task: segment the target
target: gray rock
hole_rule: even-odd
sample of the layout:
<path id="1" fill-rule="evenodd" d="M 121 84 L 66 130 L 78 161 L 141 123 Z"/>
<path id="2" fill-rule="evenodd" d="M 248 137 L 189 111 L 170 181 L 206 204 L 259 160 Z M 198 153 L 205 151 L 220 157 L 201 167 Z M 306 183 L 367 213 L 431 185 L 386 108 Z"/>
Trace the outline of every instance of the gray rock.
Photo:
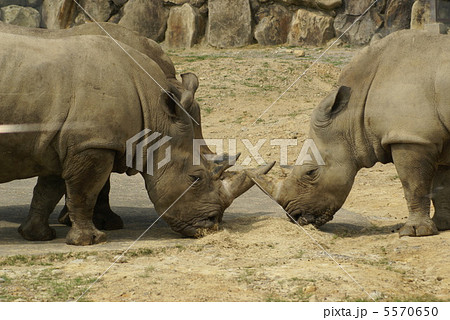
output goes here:
<path id="1" fill-rule="evenodd" d="M 423 30 L 425 25 L 429 23 L 430 23 L 431 13 L 430 6 L 430 2 L 427 0 L 416 0 L 412 7 L 410 28 L 413 29 Z"/>
<path id="2" fill-rule="evenodd" d="M 258 24 L 255 29 L 255 38 L 259 44 L 264 45 L 274 45 L 286 43 L 288 34 L 290 29 L 290 24 L 292 19 L 292 15 L 290 11 L 283 6 L 276 4 L 265 8 L 264 12 L 259 15 L 260 20 Z"/>
<path id="3" fill-rule="evenodd" d="M 157 41 L 161 41 L 163 40 L 168 18 L 168 11 L 163 6 L 163 0 L 154 0 L 150 1 L 144 0 L 130 0 L 122 7 L 121 12 L 122 17 L 118 24 L 135 31 L 144 36 Z"/>
<path id="4" fill-rule="evenodd" d="M 364 13 L 367 8 L 375 1 L 373 0 L 345 0 L 345 13 L 348 15 L 353 15 L 358 16 Z"/>
<path id="5" fill-rule="evenodd" d="M 200 15 L 197 8 L 192 7 L 190 4 L 186 3 L 184 5 L 171 8 L 167 24 L 167 28 L 165 36 L 166 44 L 172 48 L 191 48 L 198 40 Z"/>
<path id="6" fill-rule="evenodd" d="M 30 7 L 23 7 L 15 5 L 9 5 L 11 6 L 2 7 L 0 10 L 0 15 L 3 22 L 11 24 L 26 27 L 36 28 L 40 26 L 41 17 L 39 12 L 35 9 Z"/>
<path id="7" fill-rule="evenodd" d="M 121 17 L 120 14 L 116 14 L 112 16 L 111 16 L 109 20 L 108 21 L 108 22 L 118 24 L 118 21 L 119 23 Z"/>
<path id="8" fill-rule="evenodd" d="M 282 4 L 289 5 L 294 5 L 301 6 L 309 8 L 327 10 L 332 10 L 338 8 L 342 5 L 342 0 L 277 0 L 274 2 L 284 3 Z M 267 1 L 262 1 L 260 0 L 260 2 L 269 2 Z"/>
<path id="9" fill-rule="evenodd" d="M 342 6 L 342 0 L 316 0 L 316 3 L 319 8 L 326 10 L 331 10 L 336 9 Z"/>
<path id="10" fill-rule="evenodd" d="M 252 15 L 249 0 L 209 0 L 209 17 L 207 33 L 208 37 L 208 43 L 213 46 L 221 48 L 228 47 L 236 47 L 248 45 L 252 42 Z"/>
<path id="11" fill-rule="evenodd" d="M 112 9 L 111 5 L 109 0 L 80 0 L 79 3 L 94 20 L 98 22 L 106 22 L 111 17 Z M 83 10 L 79 9 L 79 13 L 75 19 L 75 25 L 79 25 L 88 22 L 92 21 L 86 13 Z"/>
<path id="12" fill-rule="evenodd" d="M 385 27 L 389 33 L 404 29 L 409 29 L 411 22 L 411 15 L 412 7 L 414 3 L 414 0 L 397 0 L 393 1 L 389 1 L 385 15 Z"/>
<path id="13" fill-rule="evenodd" d="M 43 0 L 0 0 L 0 7 L 2 7 L 12 5 L 24 6 L 28 7 L 32 7 L 37 8 L 42 4 Z"/>
<path id="14" fill-rule="evenodd" d="M 372 11 L 363 17 L 350 29 L 343 35 L 341 39 L 345 42 L 348 43 L 360 45 L 368 44 L 372 38 L 380 29 L 383 23 L 383 20 L 376 11 Z M 336 32 L 336 36 L 341 36 L 343 32 L 347 30 L 350 25 L 359 17 L 355 16 L 343 14 L 338 14 L 334 21 L 334 27 Z"/>
<path id="15" fill-rule="evenodd" d="M 118 6 L 122 6 L 129 0 L 112 0 L 113 3 Z"/>
<path id="16" fill-rule="evenodd" d="M 206 0 L 164 0 L 164 4 L 169 5 L 182 5 L 186 3 L 198 8 L 200 7 L 208 1 Z"/>
<path id="17" fill-rule="evenodd" d="M 69 264 L 82 264 L 84 261 L 84 259 L 75 259 L 71 261 L 70 260 Z"/>
<path id="18" fill-rule="evenodd" d="M 311 11 L 303 9 L 299 9 L 294 15 L 291 25 L 291 29 L 288 36 L 288 45 L 322 45 L 334 37 L 335 33 L 333 25 L 334 18 L 318 11 Z"/>
<path id="19" fill-rule="evenodd" d="M 41 10 L 41 27 L 49 29 L 61 29 L 69 27 L 72 23 L 75 17 L 76 9 L 71 1 L 61 0 L 45 0 L 42 5 Z"/>

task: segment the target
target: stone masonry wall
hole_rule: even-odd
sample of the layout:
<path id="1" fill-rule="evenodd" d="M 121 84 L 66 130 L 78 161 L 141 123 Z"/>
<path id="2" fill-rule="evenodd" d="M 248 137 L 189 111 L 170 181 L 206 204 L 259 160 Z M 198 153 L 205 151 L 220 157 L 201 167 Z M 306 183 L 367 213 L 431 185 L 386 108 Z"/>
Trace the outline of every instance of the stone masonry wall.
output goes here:
<path id="1" fill-rule="evenodd" d="M 375 0 L 77 0 L 96 21 L 118 23 L 156 41 L 164 41 L 168 47 L 179 48 L 191 47 L 196 44 L 206 44 L 217 48 L 243 46 L 254 43 L 265 45 L 296 45 L 322 46 L 332 39 L 342 34 L 369 6 Z M 379 0 L 375 6 L 342 37 L 344 43 L 366 45 L 376 33 L 383 35 L 402 29 L 411 27 L 420 29 L 429 19 L 429 7 L 426 0 Z M 7 23 L 30 27 L 38 27 L 52 29 L 66 28 L 92 21 L 72 0 L 0 0 L 0 20 Z"/>

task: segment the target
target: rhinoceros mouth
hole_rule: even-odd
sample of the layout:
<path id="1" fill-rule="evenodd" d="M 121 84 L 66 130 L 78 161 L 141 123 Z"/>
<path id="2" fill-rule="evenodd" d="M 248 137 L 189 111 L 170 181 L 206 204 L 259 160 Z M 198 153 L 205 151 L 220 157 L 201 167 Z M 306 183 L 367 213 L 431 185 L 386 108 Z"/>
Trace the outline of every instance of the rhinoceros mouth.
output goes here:
<path id="1" fill-rule="evenodd" d="M 297 223 L 302 226 L 310 224 L 317 228 L 332 220 L 334 215 L 337 210 L 333 209 L 334 208 L 330 208 L 325 210 L 314 212 L 305 212 L 287 213 L 288 217 L 292 218 Z"/>
<path id="2" fill-rule="evenodd" d="M 222 214 L 212 215 L 204 219 L 198 220 L 194 223 L 188 225 L 183 223 L 184 227 L 176 226 L 178 227 L 172 226 L 173 230 L 180 233 L 186 237 L 196 238 L 200 238 L 208 234 L 211 234 L 219 229 L 219 223 L 222 219 Z"/>

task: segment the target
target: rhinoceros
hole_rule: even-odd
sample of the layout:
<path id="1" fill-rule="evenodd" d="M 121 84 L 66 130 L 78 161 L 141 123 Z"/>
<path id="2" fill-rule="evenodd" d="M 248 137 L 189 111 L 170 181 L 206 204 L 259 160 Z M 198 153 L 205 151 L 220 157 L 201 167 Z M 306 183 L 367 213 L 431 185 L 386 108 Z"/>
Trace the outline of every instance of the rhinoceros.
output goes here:
<path id="1" fill-rule="evenodd" d="M 372 167 L 376 163 L 394 163 L 403 187 L 409 211 L 409 218 L 399 231 L 399 236 L 424 236 L 437 234 L 439 230 L 448 230 L 450 226 L 450 37 L 419 31 L 408 30 L 392 34 L 364 49 L 344 68 L 338 81 L 339 87 L 328 95 L 312 113 L 309 136 L 315 143 L 324 161 L 324 166 L 309 162 L 295 167 L 285 179 L 248 174 L 267 192 L 299 223 L 319 226 L 331 220 L 334 214 L 344 203 L 351 189 L 357 172 L 362 168 Z M 430 197 L 435 207 L 434 217 L 430 219 Z"/>
<path id="2" fill-rule="evenodd" d="M 7 24 L 0 21 L 0 32 L 19 35 L 26 35 L 48 39 L 55 39 L 83 35 L 106 35 L 107 32 L 114 39 L 129 46 L 146 55 L 155 61 L 165 74 L 167 79 L 170 84 L 180 97 L 185 90 L 192 90 L 192 88 L 186 88 L 187 83 L 193 83 L 193 81 L 185 81 L 181 84 L 176 78 L 176 72 L 172 61 L 164 52 L 158 43 L 152 40 L 138 35 L 137 33 L 116 24 L 108 23 L 88 23 L 68 29 L 60 30 L 51 30 L 36 28 L 28 28 Z M 104 187 L 99 194 L 94 210 L 93 222 L 98 229 L 109 230 L 119 229 L 123 227 L 123 222 L 121 218 L 110 209 L 109 199 L 110 184 L 109 178 Z M 194 124 L 194 135 L 196 139 L 203 139 L 201 127 L 200 107 L 194 98 L 191 105 L 187 107 L 186 111 L 197 121 Z M 70 220 L 67 214 L 67 205 L 62 210 L 58 220 L 64 224 L 70 225 Z M 206 145 L 202 145 L 202 152 L 206 154 L 213 154 Z M 223 161 L 229 160 L 226 156 Z"/>
<path id="3" fill-rule="evenodd" d="M 179 101 L 165 74 L 156 63 L 145 55 L 123 44 L 127 50 L 152 77 L 153 81 L 107 37 L 86 35 L 60 39 L 45 39 L 1 33 L 0 38 L 0 63 L 2 70 L 0 79 L 0 183 L 38 176 L 28 217 L 18 230 L 26 240 L 49 240 L 55 238 L 55 231 L 49 227 L 47 218 L 66 191 L 69 214 L 72 226 L 66 237 L 66 243 L 76 245 L 95 244 L 106 240 L 106 235 L 95 227 L 92 221 L 93 210 L 98 194 L 112 172 L 124 173 L 130 170 L 126 165 L 126 141 L 145 129 L 171 137 L 172 160 L 161 168 L 155 169 L 153 175 L 142 173 L 150 200 L 172 229 L 187 236 L 198 236 L 203 230 L 215 226 L 233 200 L 252 186 L 253 182 L 242 172 L 225 172 L 229 165 L 218 165 L 214 167 L 202 157 L 199 165 L 193 165 L 193 144 L 194 132 L 192 120 L 176 102 L 187 108 L 194 98 L 197 80 L 193 75 L 186 83 L 192 91 L 185 91 Z M 159 163 L 166 158 L 166 148 L 160 148 L 153 153 L 153 163 Z M 263 172 L 270 170 L 271 164 L 255 170 Z"/>

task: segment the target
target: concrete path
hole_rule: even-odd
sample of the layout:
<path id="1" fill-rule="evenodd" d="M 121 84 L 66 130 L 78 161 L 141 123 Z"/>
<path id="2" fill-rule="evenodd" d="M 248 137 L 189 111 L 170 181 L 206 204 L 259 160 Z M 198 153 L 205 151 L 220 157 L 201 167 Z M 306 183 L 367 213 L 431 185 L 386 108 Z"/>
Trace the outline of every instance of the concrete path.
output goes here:
<path id="1" fill-rule="evenodd" d="M 123 218 L 125 225 L 124 230 L 107 231 L 108 243 L 86 247 L 67 246 L 64 241 L 69 228 L 57 223 L 57 217 L 63 205 L 62 200 L 51 217 L 50 222 L 51 226 L 56 229 L 57 236 L 55 240 L 43 242 L 32 242 L 24 240 L 18 233 L 17 229 L 22 221 L 26 218 L 36 179 L 20 180 L 0 185 L 0 256 L 20 254 L 40 254 L 52 252 L 94 251 L 109 250 L 123 250 L 127 248 L 157 219 L 157 215 L 146 193 L 143 180 L 139 175 L 131 177 L 124 175 L 113 174 L 111 184 L 111 203 L 113 210 Z M 285 214 L 281 208 L 268 197 L 263 194 L 257 187 L 253 188 L 239 198 L 225 211 L 223 226 L 234 223 L 241 217 L 256 217 L 267 216 L 285 218 Z M 170 229 L 164 221 L 160 220 L 132 247 L 136 248 L 175 245 L 196 240 L 184 238 Z M 370 226 L 370 222 L 360 215 L 346 210 L 340 210 L 335 216 L 334 220 L 322 227 L 323 232 L 331 232 L 359 229 Z"/>

